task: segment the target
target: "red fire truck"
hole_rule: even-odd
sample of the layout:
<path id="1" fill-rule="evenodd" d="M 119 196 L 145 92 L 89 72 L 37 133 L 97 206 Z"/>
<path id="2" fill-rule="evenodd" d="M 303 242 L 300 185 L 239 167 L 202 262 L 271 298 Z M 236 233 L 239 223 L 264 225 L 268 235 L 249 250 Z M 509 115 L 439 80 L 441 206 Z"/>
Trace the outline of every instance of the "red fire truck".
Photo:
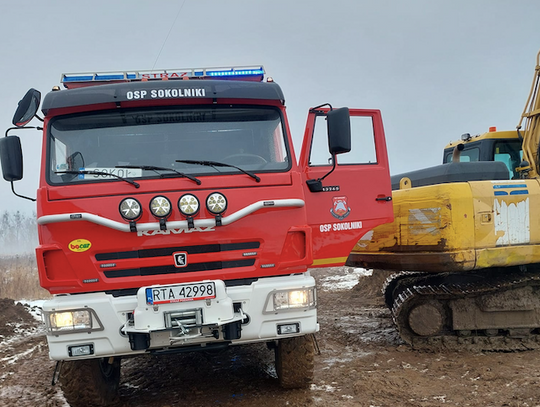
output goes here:
<path id="1" fill-rule="evenodd" d="M 40 93 L 32 88 L 20 102 L 11 127 L 0 141 L 0 155 L 4 179 L 12 183 L 23 178 L 23 162 L 20 139 L 11 130 L 33 128 L 43 131 L 43 149 L 37 203 L 39 242 L 36 252 L 41 285 L 55 296 L 42 306 L 50 356 L 58 362 L 56 372 L 68 401 L 73 405 L 86 405 L 90 396 L 93 403 L 104 404 L 114 400 L 119 383 L 120 359 L 126 356 L 221 349 L 236 345 L 265 341 L 275 351 L 277 376 L 284 388 L 308 385 L 313 374 L 313 334 L 318 331 L 316 283 L 308 268 L 343 265 L 356 241 L 375 226 L 393 220 L 389 171 L 382 121 L 379 110 L 336 109 L 327 104 L 310 109 L 299 161 L 295 156 L 281 88 L 259 67 L 248 67 L 70 74 L 62 75 L 63 90 L 56 86 L 41 102 Z M 27 126 L 34 117 L 44 122 L 38 127 Z M 42 117 L 36 115 L 41 103 Z"/>

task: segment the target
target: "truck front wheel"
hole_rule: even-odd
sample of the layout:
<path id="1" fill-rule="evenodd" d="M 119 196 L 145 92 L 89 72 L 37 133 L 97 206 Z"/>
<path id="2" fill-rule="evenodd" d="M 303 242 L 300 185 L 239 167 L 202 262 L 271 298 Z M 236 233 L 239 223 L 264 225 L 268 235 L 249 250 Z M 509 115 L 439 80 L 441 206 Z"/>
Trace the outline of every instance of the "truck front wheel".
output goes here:
<path id="1" fill-rule="evenodd" d="M 281 386 L 285 388 L 305 388 L 309 386 L 313 379 L 314 363 L 314 345 L 312 335 L 301 336 L 281 339 L 275 349 L 275 353 L 276 357 L 275 362 L 277 375 Z"/>
<path id="2" fill-rule="evenodd" d="M 63 362 L 60 378 L 61 387 L 67 401 L 72 407 L 103 406 L 109 405 L 117 401 L 120 378 L 120 358 L 102 358 L 94 359 Z"/>

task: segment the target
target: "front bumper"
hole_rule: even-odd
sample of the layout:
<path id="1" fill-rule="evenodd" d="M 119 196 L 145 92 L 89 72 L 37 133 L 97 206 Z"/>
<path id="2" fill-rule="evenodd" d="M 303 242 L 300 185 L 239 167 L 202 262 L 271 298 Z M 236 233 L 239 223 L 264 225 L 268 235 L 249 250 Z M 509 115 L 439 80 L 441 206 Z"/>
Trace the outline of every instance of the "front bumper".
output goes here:
<path id="1" fill-rule="evenodd" d="M 211 299 L 152 305 L 147 303 L 144 286 L 136 296 L 115 297 L 105 293 L 95 293 L 57 296 L 43 304 L 45 318 L 54 313 L 69 310 L 88 310 L 92 317 L 91 329 L 82 328 L 59 330 L 48 329 L 47 336 L 51 360 L 61 360 L 132 355 L 150 352 L 157 352 L 211 346 L 273 341 L 284 337 L 309 334 L 318 331 L 315 300 L 310 306 L 274 309 L 272 299 L 274 293 L 290 290 L 310 290 L 315 293 L 315 280 L 307 273 L 295 275 L 261 278 L 249 285 L 226 286 L 223 281 L 216 280 L 216 297 Z"/>

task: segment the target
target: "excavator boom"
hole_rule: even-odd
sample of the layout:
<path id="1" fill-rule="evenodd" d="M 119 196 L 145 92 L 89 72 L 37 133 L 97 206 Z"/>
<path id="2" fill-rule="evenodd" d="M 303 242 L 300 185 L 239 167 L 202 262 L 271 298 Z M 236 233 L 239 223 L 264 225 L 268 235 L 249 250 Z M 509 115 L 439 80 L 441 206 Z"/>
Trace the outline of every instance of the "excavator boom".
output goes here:
<path id="1" fill-rule="evenodd" d="M 522 128 L 523 121 L 525 121 L 525 126 L 522 134 L 523 140 L 522 144 L 523 152 L 523 159 L 527 162 L 522 163 L 520 171 L 523 173 L 522 178 L 539 178 L 540 171 L 539 160 L 540 124 L 540 95 L 539 91 L 540 83 L 540 51 L 537 56 L 534 76 L 530 92 L 519 123 L 517 127 L 518 131 Z"/>

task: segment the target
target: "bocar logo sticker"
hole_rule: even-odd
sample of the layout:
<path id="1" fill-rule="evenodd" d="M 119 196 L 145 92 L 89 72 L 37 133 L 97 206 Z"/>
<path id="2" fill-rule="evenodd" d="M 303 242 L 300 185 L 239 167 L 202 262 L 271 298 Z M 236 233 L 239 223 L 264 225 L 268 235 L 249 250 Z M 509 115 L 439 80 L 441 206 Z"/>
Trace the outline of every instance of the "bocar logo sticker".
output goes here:
<path id="1" fill-rule="evenodd" d="M 83 252 L 88 250 L 91 246 L 91 242 L 85 239 L 76 239 L 72 241 L 71 241 L 68 246 L 71 251 L 76 252 Z"/>

